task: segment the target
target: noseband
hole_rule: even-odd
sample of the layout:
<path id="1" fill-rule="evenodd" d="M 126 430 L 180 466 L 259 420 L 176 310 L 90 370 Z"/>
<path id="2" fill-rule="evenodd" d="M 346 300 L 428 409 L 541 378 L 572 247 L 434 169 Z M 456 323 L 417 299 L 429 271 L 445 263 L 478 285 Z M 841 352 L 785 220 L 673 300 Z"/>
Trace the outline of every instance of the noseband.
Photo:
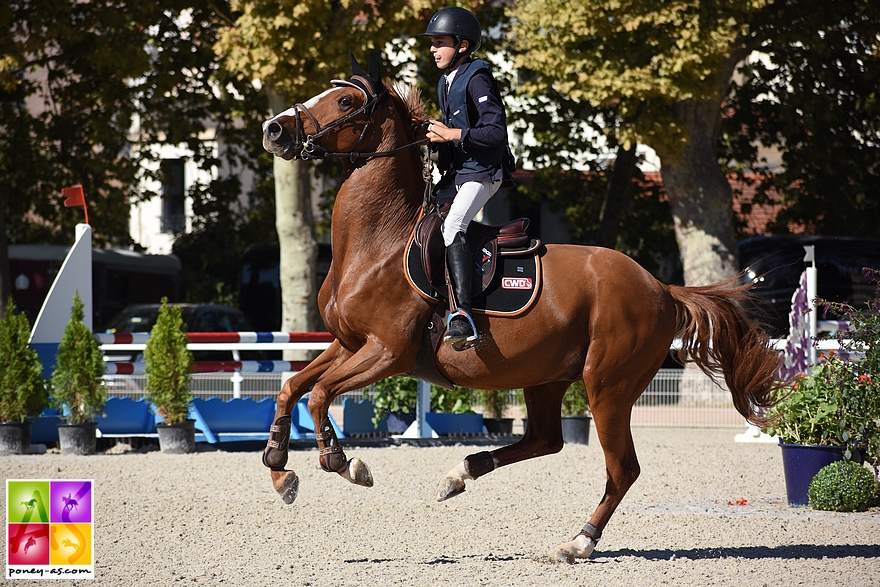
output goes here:
<path id="1" fill-rule="evenodd" d="M 366 122 L 361 132 L 355 147 L 361 143 L 372 121 L 372 115 L 378 105 L 382 103 L 387 97 L 387 89 L 380 94 L 374 90 L 370 81 L 364 77 L 356 75 L 349 80 L 331 80 L 334 86 L 347 86 L 357 88 L 364 94 L 365 102 L 363 106 L 323 127 L 304 104 L 298 102 L 294 107 L 294 134 L 291 146 L 299 145 L 301 148 L 298 156 L 303 160 L 316 160 L 326 158 L 349 159 L 352 163 L 360 158 L 390 156 L 407 148 L 424 144 L 428 142 L 427 138 L 421 141 L 417 141 L 389 151 L 375 152 L 329 152 L 316 141 L 331 131 L 366 113 Z M 307 117 L 315 129 L 313 134 L 305 135 L 301 114 Z"/>

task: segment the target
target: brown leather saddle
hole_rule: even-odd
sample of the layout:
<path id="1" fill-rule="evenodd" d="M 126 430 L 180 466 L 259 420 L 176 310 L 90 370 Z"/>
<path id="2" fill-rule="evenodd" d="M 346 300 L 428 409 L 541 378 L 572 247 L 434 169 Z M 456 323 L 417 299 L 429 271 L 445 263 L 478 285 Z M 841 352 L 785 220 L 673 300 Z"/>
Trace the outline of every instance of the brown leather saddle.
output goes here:
<path id="1" fill-rule="evenodd" d="M 469 225 L 466 237 L 471 253 L 474 258 L 475 278 L 472 282 L 472 296 L 476 297 L 485 291 L 492 283 L 498 269 L 500 257 L 507 254 L 526 255 L 532 254 L 542 246 L 540 240 L 530 238 L 526 232 L 529 222 L 529 218 L 520 218 L 502 225 L 494 226 L 473 222 Z M 441 231 L 443 219 L 439 213 L 435 211 L 423 217 L 414 231 L 413 244 L 420 252 L 421 264 L 428 281 L 436 292 L 445 292 L 447 288 L 445 267 L 446 259 L 445 248 Z"/>

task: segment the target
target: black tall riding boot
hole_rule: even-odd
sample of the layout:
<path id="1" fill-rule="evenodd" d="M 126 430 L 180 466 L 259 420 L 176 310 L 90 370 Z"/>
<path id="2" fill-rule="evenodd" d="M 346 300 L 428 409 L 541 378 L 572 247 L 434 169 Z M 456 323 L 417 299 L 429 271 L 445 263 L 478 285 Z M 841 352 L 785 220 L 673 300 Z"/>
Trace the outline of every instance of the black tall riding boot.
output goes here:
<path id="1" fill-rule="evenodd" d="M 447 265 L 456 305 L 447 319 L 447 332 L 444 338 L 444 342 L 449 343 L 457 351 L 465 350 L 476 345 L 479 336 L 471 315 L 471 288 L 473 272 L 473 262 L 464 233 L 460 232 L 455 235 L 452 243 L 446 248 Z"/>

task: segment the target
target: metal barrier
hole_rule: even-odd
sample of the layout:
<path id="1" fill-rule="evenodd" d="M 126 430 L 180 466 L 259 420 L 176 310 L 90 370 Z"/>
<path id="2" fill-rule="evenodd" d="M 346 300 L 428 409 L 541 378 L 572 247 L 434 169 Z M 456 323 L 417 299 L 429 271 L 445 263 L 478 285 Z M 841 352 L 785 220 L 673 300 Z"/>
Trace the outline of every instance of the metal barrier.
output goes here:
<path id="1" fill-rule="evenodd" d="M 740 428 L 745 425 L 744 420 L 734 408 L 729 392 L 716 385 L 702 373 L 692 369 L 661 369 L 633 408 L 632 426 L 671 427 Z M 230 399 L 237 397 L 245 397 L 257 400 L 276 397 L 282 385 L 284 374 L 279 372 L 247 373 L 193 373 L 192 378 L 192 390 L 195 397 Z M 110 397 L 144 398 L 146 375 L 109 375 L 104 376 Z M 365 397 L 372 398 L 370 389 L 353 391 L 334 399 L 331 408 L 337 420 L 341 421 L 342 403 L 346 397 L 357 401 Z M 515 390 L 508 391 L 508 405 L 505 416 L 519 420 L 527 416 Z M 475 411 L 482 411 L 481 406 L 474 404 Z M 237 375 L 240 379 L 237 383 L 233 380 Z M 239 391 L 236 397 L 236 385 Z"/>
<path id="2" fill-rule="evenodd" d="M 729 392 L 715 384 L 698 369 L 661 369 L 635 405 L 632 420 L 634 426 L 740 428 L 746 423 L 734 407 Z M 199 364 L 192 376 L 192 390 L 196 397 L 217 397 L 226 399 L 248 397 L 256 400 L 277 396 L 283 382 L 284 373 L 301 369 L 308 362 L 268 361 L 230 361 Z M 243 332 L 239 333 L 188 333 L 190 350 L 321 350 L 327 348 L 334 338 L 328 333 L 270 333 Z M 144 396 L 145 378 L 142 363 L 107 363 L 106 381 L 109 395 L 136 399 Z M 133 335 L 96 334 L 103 350 L 144 350 L 149 333 L 138 333 Z M 525 417 L 524 406 L 520 405 L 514 391 L 508 394 L 507 416 L 517 419 Z M 341 420 L 341 407 L 345 396 L 360 400 L 364 395 L 364 390 L 357 390 L 336 398 L 331 407 Z M 820 350 L 839 348 L 836 340 L 828 340 L 817 345 Z M 775 348 L 781 348 L 785 341 L 774 341 Z"/>

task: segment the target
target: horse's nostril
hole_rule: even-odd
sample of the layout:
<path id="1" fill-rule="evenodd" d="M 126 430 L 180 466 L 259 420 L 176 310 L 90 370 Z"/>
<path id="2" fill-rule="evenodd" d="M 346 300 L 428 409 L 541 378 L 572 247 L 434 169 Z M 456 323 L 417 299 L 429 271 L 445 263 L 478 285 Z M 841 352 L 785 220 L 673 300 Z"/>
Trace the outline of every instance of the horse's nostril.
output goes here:
<path id="1" fill-rule="evenodd" d="M 267 126 L 265 130 L 266 135 L 269 140 L 274 142 L 278 140 L 281 136 L 283 132 L 283 128 L 279 123 L 275 122 L 270 122 Z"/>

